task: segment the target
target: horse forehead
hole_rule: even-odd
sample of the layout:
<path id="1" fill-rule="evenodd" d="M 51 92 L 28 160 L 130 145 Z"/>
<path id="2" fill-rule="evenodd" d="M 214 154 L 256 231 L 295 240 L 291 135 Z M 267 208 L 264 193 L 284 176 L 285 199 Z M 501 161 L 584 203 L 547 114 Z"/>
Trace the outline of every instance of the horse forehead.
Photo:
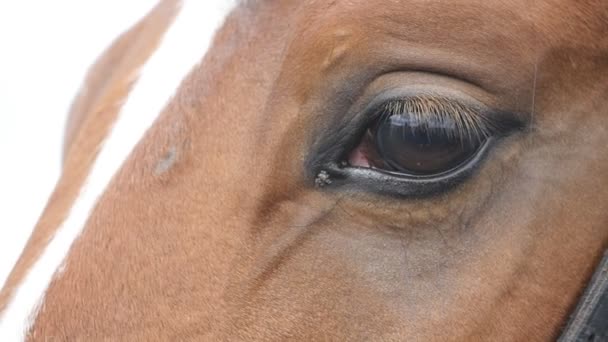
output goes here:
<path id="1" fill-rule="evenodd" d="M 372 37 L 380 33 L 390 31 L 395 32 L 402 38 L 410 41 L 429 45 L 440 36 L 449 35 L 463 45 L 474 44 L 476 40 L 497 37 L 501 39 L 517 39 L 523 45 L 529 44 L 538 49 L 538 44 L 557 45 L 586 45 L 602 40 L 605 49 L 607 40 L 604 34 L 608 20 L 605 13 L 608 9 L 608 3 L 603 1 L 543 0 L 534 1 L 518 0 L 507 1 L 495 0 L 458 0 L 450 1 L 402 0 L 398 1 L 382 0 L 367 1 L 361 0 L 339 0 L 330 2 L 310 1 L 293 9 L 302 15 L 302 31 L 319 33 L 331 27 L 349 26 L 357 29 L 358 38 Z M 495 50 L 500 48 L 500 44 L 486 45 L 485 49 Z M 477 32 L 472 36 L 457 36 L 466 33 Z"/>

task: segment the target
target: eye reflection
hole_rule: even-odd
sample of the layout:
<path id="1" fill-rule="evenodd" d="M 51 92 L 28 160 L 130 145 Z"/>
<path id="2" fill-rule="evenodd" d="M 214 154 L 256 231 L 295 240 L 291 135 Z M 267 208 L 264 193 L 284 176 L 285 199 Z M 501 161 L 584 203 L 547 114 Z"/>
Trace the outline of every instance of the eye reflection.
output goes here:
<path id="1" fill-rule="evenodd" d="M 455 122 L 447 120 L 428 122 L 421 122 L 417 116 L 398 114 L 381 119 L 368 133 L 372 149 L 368 149 L 368 152 L 376 152 L 375 158 L 370 158 L 370 166 L 385 170 L 419 176 L 433 175 L 447 172 L 457 167 L 473 157 L 481 145 L 482 141 L 466 142 L 452 134 L 446 134 L 455 130 Z"/>

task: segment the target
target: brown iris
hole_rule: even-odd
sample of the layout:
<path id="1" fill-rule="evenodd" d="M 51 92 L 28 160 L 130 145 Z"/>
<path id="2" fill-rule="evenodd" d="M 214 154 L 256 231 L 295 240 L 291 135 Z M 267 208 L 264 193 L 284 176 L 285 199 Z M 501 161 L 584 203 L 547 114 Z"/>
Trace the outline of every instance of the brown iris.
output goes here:
<path id="1" fill-rule="evenodd" d="M 405 175 L 416 176 L 433 176 L 442 174 L 458 168 L 473 157 L 484 143 L 486 138 L 462 138 L 463 133 L 456 122 L 443 115 L 439 121 L 436 116 L 425 116 L 408 113 L 390 115 L 383 115 L 366 133 L 361 144 L 351 155 L 350 162 L 351 166 L 368 167 Z"/>

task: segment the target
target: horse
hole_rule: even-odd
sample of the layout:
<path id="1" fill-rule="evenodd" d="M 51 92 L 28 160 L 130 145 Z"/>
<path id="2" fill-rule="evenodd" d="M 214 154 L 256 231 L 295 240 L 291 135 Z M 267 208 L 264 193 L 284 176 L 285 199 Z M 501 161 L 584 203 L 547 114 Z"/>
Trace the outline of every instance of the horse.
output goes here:
<path id="1" fill-rule="evenodd" d="M 608 244 L 608 50 L 608 2 L 601 0 L 449 0 L 286 0 L 162 0 L 116 40 L 94 64 L 72 106 L 66 130 L 62 176 L 0 295 L 0 341 L 228 340 L 543 341 L 606 340 L 606 262 L 600 263 Z"/>

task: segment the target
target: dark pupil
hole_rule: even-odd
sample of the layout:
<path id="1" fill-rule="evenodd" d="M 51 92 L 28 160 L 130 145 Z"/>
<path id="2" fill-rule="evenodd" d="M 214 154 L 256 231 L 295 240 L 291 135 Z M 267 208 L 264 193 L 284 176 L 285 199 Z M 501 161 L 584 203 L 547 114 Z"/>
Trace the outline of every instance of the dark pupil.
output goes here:
<path id="1" fill-rule="evenodd" d="M 387 170 L 415 175 L 433 175 L 449 171 L 457 167 L 472 157 L 478 149 L 481 144 L 480 142 L 466 142 L 458 135 L 454 123 L 447 120 L 436 122 L 422 122 L 414 117 L 400 114 L 387 117 L 380 121 L 371 131 L 376 149 L 383 165 L 379 166 Z"/>

